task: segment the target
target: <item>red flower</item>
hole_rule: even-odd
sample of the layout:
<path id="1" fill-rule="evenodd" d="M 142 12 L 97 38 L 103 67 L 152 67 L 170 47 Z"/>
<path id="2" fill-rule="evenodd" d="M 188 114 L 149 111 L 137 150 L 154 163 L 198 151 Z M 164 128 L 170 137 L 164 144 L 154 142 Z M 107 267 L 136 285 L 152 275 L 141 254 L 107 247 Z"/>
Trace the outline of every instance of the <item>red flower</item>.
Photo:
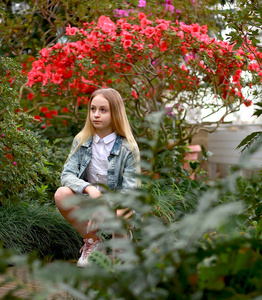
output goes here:
<path id="1" fill-rule="evenodd" d="M 252 101 L 250 100 L 246 100 L 243 102 L 246 107 L 248 107 L 252 105 Z"/>
<path id="2" fill-rule="evenodd" d="M 140 12 L 138 15 L 138 17 L 141 21 L 143 18 L 146 18 L 146 15 L 144 13 Z"/>
<path id="3" fill-rule="evenodd" d="M 47 118 L 52 119 L 52 115 L 53 116 L 50 112 L 46 112 L 48 113 L 45 113 L 45 118 Z"/>
<path id="4" fill-rule="evenodd" d="M 34 119 L 38 121 L 42 121 L 42 120 L 41 116 L 37 115 L 36 116 L 35 114 Z"/>
<path id="5" fill-rule="evenodd" d="M 49 111 L 48 107 L 41 107 L 40 112 L 45 113 L 47 113 Z"/>
<path id="6" fill-rule="evenodd" d="M 62 112 L 66 113 L 69 112 L 68 108 L 66 107 L 65 106 L 62 110 Z"/>
<path id="7" fill-rule="evenodd" d="M 166 42 L 162 41 L 160 45 L 160 51 L 163 52 L 167 50 L 168 48 Z"/>
<path id="8" fill-rule="evenodd" d="M 46 113 L 45 114 L 45 118 L 52 119 L 54 115 L 58 115 L 58 111 L 54 110 L 52 110 Z"/>
<path id="9" fill-rule="evenodd" d="M 56 110 L 52 110 L 49 112 L 53 115 L 58 115 L 58 111 Z"/>
<path id="10" fill-rule="evenodd" d="M 29 93 L 27 97 L 28 100 L 32 100 L 34 98 L 34 94 L 33 93 Z"/>
<path id="11" fill-rule="evenodd" d="M 137 93 L 135 92 L 137 91 L 132 90 L 132 92 L 131 92 L 133 96 L 133 97 L 137 99 L 138 97 Z"/>

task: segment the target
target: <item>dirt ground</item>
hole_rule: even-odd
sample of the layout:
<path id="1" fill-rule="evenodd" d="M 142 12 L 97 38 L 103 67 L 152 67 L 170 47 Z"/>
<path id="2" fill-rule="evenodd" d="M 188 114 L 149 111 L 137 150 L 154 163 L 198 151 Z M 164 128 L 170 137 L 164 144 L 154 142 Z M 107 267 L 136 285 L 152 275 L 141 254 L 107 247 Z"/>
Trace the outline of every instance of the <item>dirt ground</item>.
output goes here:
<path id="1" fill-rule="evenodd" d="M 41 292 L 41 287 L 40 283 L 31 279 L 26 269 L 22 267 L 17 268 L 9 267 L 6 274 L 0 274 L 0 299 L 7 299 L 5 300 L 12 299 L 9 296 L 12 291 L 13 291 L 12 295 L 21 299 L 35 299 L 34 292 Z M 67 292 L 63 293 L 59 292 L 61 293 L 54 294 L 50 296 L 46 299 L 43 298 L 43 300 L 65 299 L 70 300 L 68 299 L 73 299 L 78 300 L 71 297 Z M 39 299 L 41 298 L 36 297 Z"/>

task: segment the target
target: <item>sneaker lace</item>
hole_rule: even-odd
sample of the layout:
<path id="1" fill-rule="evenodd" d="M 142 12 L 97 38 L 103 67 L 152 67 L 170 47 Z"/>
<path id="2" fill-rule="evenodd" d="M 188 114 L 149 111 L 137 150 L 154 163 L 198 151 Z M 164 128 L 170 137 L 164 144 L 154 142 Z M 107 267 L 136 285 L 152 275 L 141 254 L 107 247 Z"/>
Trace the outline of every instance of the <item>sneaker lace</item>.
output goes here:
<path id="1" fill-rule="evenodd" d="M 92 252 L 96 247 L 96 245 L 100 242 L 99 240 L 93 241 L 93 239 L 84 239 L 83 242 L 84 240 L 84 244 L 81 248 L 79 253 L 84 252 L 84 258 L 85 258 L 92 253 Z"/>

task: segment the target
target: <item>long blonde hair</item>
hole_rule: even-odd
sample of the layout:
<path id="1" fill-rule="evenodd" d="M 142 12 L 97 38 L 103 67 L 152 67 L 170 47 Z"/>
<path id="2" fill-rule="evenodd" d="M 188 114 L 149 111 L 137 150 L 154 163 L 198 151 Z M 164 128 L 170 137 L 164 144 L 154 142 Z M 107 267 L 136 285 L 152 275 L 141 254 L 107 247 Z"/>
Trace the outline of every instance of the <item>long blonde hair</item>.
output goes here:
<path id="1" fill-rule="evenodd" d="M 100 88 L 95 91 L 91 96 L 88 106 L 88 113 L 85 124 L 82 130 L 77 134 L 76 138 L 79 142 L 77 148 L 87 141 L 90 137 L 95 135 L 95 129 L 90 120 L 90 109 L 92 101 L 97 95 L 101 95 L 108 100 L 110 106 L 112 125 L 112 127 L 116 134 L 125 137 L 133 153 L 137 152 L 138 149 L 137 144 L 132 133 L 131 129 L 126 113 L 123 100 L 120 94 L 115 89 L 111 88 Z"/>

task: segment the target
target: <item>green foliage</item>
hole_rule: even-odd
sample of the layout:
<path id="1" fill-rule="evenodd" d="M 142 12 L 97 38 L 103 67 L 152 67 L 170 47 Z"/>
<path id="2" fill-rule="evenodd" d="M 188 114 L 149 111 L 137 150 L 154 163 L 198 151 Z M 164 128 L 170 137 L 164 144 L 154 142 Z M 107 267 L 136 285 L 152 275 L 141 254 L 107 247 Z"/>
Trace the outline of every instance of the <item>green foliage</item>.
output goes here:
<path id="1" fill-rule="evenodd" d="M 174 183 L 166 190 L 171 181 L 151 181 L 157 162 L 157 149 L 161 116 L 155 113 L 149 120 L 155 138 L 143 143 L 149 147 L 142 153 L 146 160 L 143 164 L 150 170 L 146 188 L 133 190 L 124 195 L 117 192 L 107 192 L 92 202 L 87 197 L 77 196 L 67 200 L 67 205 L 78 205 L 82 208 L 76 212 L 76 217 L 80 220 L 92 219 L 92 216 L 98 212 L 101 219 L 96 219 L 96 225 L 104 235 L 114 236 L 104 241 L 105 248 L 113 250 L 111 258 L 100 252 L 93 252 L 90 265 L 86 268 L 80 269 L 70 262 L 55 261 L 50 264 L 44 264 L 32 258 L 29 263 L 33 277 L 41 282 L 42 289 L 31 296 L 36 299 L 47 299 L 54 291 L 59 292 L 64 291 L 76 299 L 193 299 L 252 299 L 261 295 L 262 257 L 262 224 L 258 209 L 261 204 L 261 176 L 245 180 L 239 176 L 238 169 L 225 179 L 210 184 L 210 187 L 203 185 L 196 185 L 196 190 L 188 189 L 189 199 L 194 199 L 191 204 L 187 201 L 186 192 Z M 171 198 L 174 193 L 174 199 L 186 206 L 175 222 L 164 222 L 155 215 L 156 198 L 161 197 L 163 192 L 163 197 Z M 135 211 L 131 219 L 116 218 L 116 209 L 127 207 Z M 132 227 L 133 240 L 121 237 Z M 186 185 L 191 181 L 181 181 Z M 184 198 L 178 197 L 181 192 Z"/>
<path id="2" fill-rule="evenodd" d="M 243 0 L 229 1 L 227 0 L 223 2 L 228 5 L 226 9 L 221 10 L 221 13 L 224 18 L 227 27 L 231 29 L 230 33 L 228 33 L 228 36 L 232 42 L 237 42 L 234 48 L 239 48 L 243 43 L 247 45 L 251 52 L 252 52 L 251 46 L 259 46 L 260 42 L 259 36 L 261 31 L 262 25 L 262 14 L 261 5 L 259 1 L 249 1 Z M 251 44 L 248 42 L 251 41 Z"/>
<path id="3" fill-rule="evenodd" d="M 0 184 L 1 190 L 0 192 L 1 202 L 6 202 L 22 200 L 34 199 L 41 202 L 46 201 L 47 198 L 52 199 L 55 190 L 59 184 L 59 175 L 65 155 L 64 150 L 60 151 L 56 146 L 57 140 L 51 146 L 49 141 L 45 139 L 35 131 L 33 131 L 31 124 L 35 122 L 33 118 L 21 112 L 21 107 L 18 101 L 18 94 L 22 80 L 19 65 L 9 58 L 0 57 L 0 80 L 1 84 L 0 89 L 1 94 L 0 111 L 0 174 Z"/>
<path id="4" fill-rule="evenodd" d="M 82 244 L 82 240 L 78 233 L 74 229 L 60 214 L 54 207 L 48 204 L 40 205 L 36 203 L 34 204 L 23 203 L 19 205 L 3 205 L 0 210 L 1 225 L 0 226 L 0 239 L 4 244 L 4 248 L 9 249 L 21 254 L 28 254 L 33 251 L 37 251 L 37 256 L 46 259 L 44 260 L 57 259 L 70 259 L 77 258 Z"/>
<path id="5" fill-rule="evenodd" d="M 2 18 L 2 29 L 0 42 L 1 42 L 0 54 L 4 54 L 8 53 L 11 56 L 16 56 L 21 61 L 28 54 L 35 56 L 39 50 L 49 45 L 53 44 L 63 37 L 65 32 L 65 28 L 69 23 L 75 26 L 81 25 L 85 22 L 90 22 L 98 17 L 98 12 L 104 14 L 111 11 L 113 6 L 119 5 L 123 2 L 119 0 L 114 1 L 114 4 L 108 0 L 100 2 L 87 0 L 82 1 L 74 0 L 63 0 L 58 2 L 54 1 L 49 2 L 43 1 L 15 1 L 9 0 L 7 1 L 0 1 L 0 10 Z"/>
<path id="6" fill-rule="evenodd" d="M 89 219 L 96 209 L 103 213 L 103 223 L 99 224 L 101 230 L 108 234 L 114 232 L 121 234 L 126 231 L 126 225 L 134 226 L 134 240 L 122 239 L 117 238 L 107 241 L 106 245 L 114 249 L 116 257 L 121 260 L 122 264 L 112 262 L 102 253 L 93 253 L 92 262 L 88 268 L 80 270 L 71 265 L 57 262 L 41 267 L 32 265 L 35 274 L 46 286 L 46 292 L 50 291 L 53 284 L 61 291 L 68 291 L 73 297 L 95 299 L 212 299 L 217 297 L 224 299 L 242 297 L 249 300 L 250 295 L 257 296 L 262 292 L 260 282 L 262 257 L 260 249 L 261 241 L 254 238 L 244 238 L 234 232 L 235 224 L 227 221 L 234 219 L 242 211 L 243 207 L 239 202 L 219 204 L 221 193 L 219 187 L 202 194 L 199 199 L 199 204 L 194 212 L 185 216 L 178 222 L 166 225 L 161 224 L 152 214 L 153 209 L 151 196 L 143 191 L 134 191 L 124 196 L 114 193 L 104 194 L 104 199 L 93 202 L 78 198 L 72 199 L 71 203 L 83 204 L 83 208 L 78 216 L 82 219 L 84 215 Z M 137 212 L 131 220 L 117 219 L 114 213 L 115 209 L 126 205 Z M 224 184 L 224 192 L 231 191 L 231 185 Z M 230 182 L 235 186 L 235 178 L 230 178 Z M 55 270 L 60 270 L 59 277 L 55 276 Z M 217 233 L 211 234 L 215 229 Z"/>
<path id="7" fill-rule="evenodd" d="M 241 149 L 239 148 L 243 147 L 241 150 L 242 153 L 248 148 L 260 137 L 262 132 L 260 131 L 256 132 L 253 132 L 245 137 L 236 148 L 237 149 Z"/>
<path id="8" fill-rule="evenodd" d="M 184 176 L 184 178 L 180 172 L 180 182 L 178 183 L 175 178 L 163 179 L 155 180 L 150 183 L 154 186 L 151 191 L 151 195 L 154 200 L 154 208 L 153 214 L 158 218 L 164 223 L 170 223 L 178 220 L 184 215 L 195 210 L 198 202 L 197 197 L 195 190 L 203 189 L 202 184 L 192 180 L 188 177 Z"/>
<path id="9" fill-rule="evenodd" d="M 258 132 L 253 132 L 244 138 L 239 144 L 236 148 L 237 149 L 243 148 L 241 150 L 242 154 L 245 150 L 248 150 L 248 148 L 261 138 L 262 134 L 262 131 L 256 131 Z M 262 114 L 262 102 L 257 102 L 256 105 L 255 111 L 253 115 L 254 116 L 260 117 Z"/>

